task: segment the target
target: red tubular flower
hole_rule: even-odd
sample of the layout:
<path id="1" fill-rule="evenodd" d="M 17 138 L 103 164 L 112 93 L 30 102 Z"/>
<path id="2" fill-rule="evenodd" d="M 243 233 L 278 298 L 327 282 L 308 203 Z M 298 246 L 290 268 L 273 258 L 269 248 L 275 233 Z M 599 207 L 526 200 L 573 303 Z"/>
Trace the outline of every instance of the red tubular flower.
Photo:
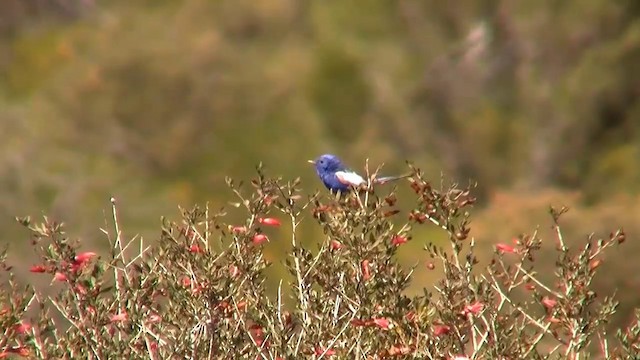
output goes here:
<path id="1" fill-rule="evenodd" d="M 553 299 L 554 298 L 547 297 L 545 296 L 541 301 L 544 306 L 548 309 L 550 309 L 554 307 L 557 303 L 557 300 Z"/>
<path id="2" fill-rule="evenodd" d="M 504 253 L 513 253 L 515 252 L 515 248 L 509 245 L 503 244 L 504 243 L 500 243 L 496 245 L 496 248 L 499 252 Z"/>
<path id="3" fill-rule="evenodd" d="M 29 323 L 23 322 L 20 323 L 15 325 L 14 330 L 19 334 L 24 334 L 31 330 L 32 327 Z"/>
<path id="4" fill-rule="evenodd" d="M 407 242 L 409 240 L 405 237 L 400 235 L 397 235 L 393 237 L 391 243 L 393 244 L 391 245 L 397 246 L 401 245 Z"/>
<path id="5" fill-rule="evenodd" d="M 248 305 L 246 301 L 240 301 L 236 304 L 236 308 L 240 311 L 245 311 L 247 309 L 247 305 Z"/>
<path id="6" fill-rule="evenodd" d="M 387 330 L 391 328 L 392 328 L 393 325 L 392 324 L 388 319 L 384 318 L 373 318 L 372 321 L 372 323 L 380 328 Z"/>
<path id="7" fill-rule="evenodd" d="M 126 312 L 120 312 L 122 313 L 115 314 L 110 317 L 110 322 L 114 323 L 115 322 L 121 322 L 126 321 L 128 317 Z"/>
<path id="8" fill-rule="evenodd" d="M 361 267 L 363 278 L 365 281 L 370 279 L 371 277 L 369 261 L 369 260 L 364 259 L 361 263 Z"/>
<path id="9" fill-rule="evenodd" d="M 535 289 L 535 285 L 531 283 L 528 283 L 524 285 L 525 289 L 531 291 Z"/>
<path id="10" fill-rule="evenodd" d="M 467 316 L 470 315 L 476 315 L 482 311 L 484 307 L 484 304 L 478 301 L 476 301 L 466 306 L 465 307 L 463 311 L 463 315 Z"/>
<path id="11" fill-rule="evenodd" d="M 78 283 L 78 284 L 75 285 L 76 294 L 77 293 L 84 296 L 85 294 L 86 296 L 88 292 L 86 288 L 82 285 Z"/>
<path id="12" fill-rule="evenodd" d="M 74 263 L 79 264 L 83 264 L 85 263 L 95 256 L 97 256 L 98 255 L 94 252 L 84 252 L 77 254 L 74 258 Z"/>
<path id="13" fill-rule="evenodd" d="M 268 217 L 266 218 L 258 218 L 258 222 L 261 224 L 269 226 L 274 226 L 276 227 L 281 225 L 281 223 L 279 219 L 273 218 Z"/>
<path id="14" fill-rule="evenodd" d="M 254 245 L 258 245 L 263 244 L 263 243 L 268 241 L 268 237 L 264 234 L 257 234 L 253 236 L 252 242 Z"/>
<path id="15" fill-rule="evenodd" d="M 439 336 L 447 334 L 450 332 L 450 327 L 446 325 L 440 324 L 435 324 L 434 323 L 433 328 L 434 335 Z"/>
<path id="16" fill-rule="evenodd" d="M 235 234 L 243 234 L 247 232 L 247 228 L 244 226 L 235 226 L 229 225 L 229 231 L 230 231 Z"/>
<path id="17" fill-rule="evenodd" d="M 318 346 L 316 346 L 315 350 L 315 354 L 316 356 L 320 356 L 323 354 L 326 356 L 332 356 L 336 354 L 336 351 L 333 349 L 328 349 Z"/>
<path id="18" fill-rule="evenodd" d="M 76 264 L 75 262 L 70 265 L 70 269 L 72 273 L 77 273 L 83 268 L 83 264 L 77 263 Z"/>
<path id="19" fill-rule="evenodd" d="M 47 268 L 43 265 L 32 265 L 29 271 L 35 273 L 45 273 L 47 270 Z"/>
<path id="20" fill-rule="evenodd" d="M 58 281 L 63 282 L 68 280 L 68 278 L 65 274 L 60 272 L 56 272 L 54 275 L 54 280 Z"/>
<path id="21" fill-rule="evenodd" d="M 330 245 L 331 250 L 340 250 L 343 246 L 343 244 L 336 240 L 331 240 Z"/>
<path id="22" fill-rule="evenodd" d="M 189 247 L 189 252 L 194 253 L 201 253 L 204 251 L 196 244 L 194 244 Z"/>

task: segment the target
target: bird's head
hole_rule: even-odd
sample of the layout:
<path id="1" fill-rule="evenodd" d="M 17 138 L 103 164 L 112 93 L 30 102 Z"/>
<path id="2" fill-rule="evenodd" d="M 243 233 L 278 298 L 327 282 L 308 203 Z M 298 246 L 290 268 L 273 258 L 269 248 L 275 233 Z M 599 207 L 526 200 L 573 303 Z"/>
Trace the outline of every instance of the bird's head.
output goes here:
<path id="1" fill-rule="evenodd" d="M 307 162 L 314 164 L 315 168 L 318 173 L 343 171 L 345 168 L 341 161 L 337 156 L 329 154 L 325 154 L 320 156 L 314 160 L 310 160 Z"/>

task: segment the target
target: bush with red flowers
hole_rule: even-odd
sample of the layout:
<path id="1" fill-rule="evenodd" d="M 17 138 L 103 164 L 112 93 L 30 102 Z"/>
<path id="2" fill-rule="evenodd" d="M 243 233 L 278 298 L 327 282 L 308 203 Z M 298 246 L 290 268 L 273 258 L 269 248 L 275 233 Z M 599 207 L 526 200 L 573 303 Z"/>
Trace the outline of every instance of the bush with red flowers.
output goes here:
<path id="1" fill-rule="evenodd" d="M 544 283 L 538 276 L 535 259 L 544 241 L 535 234 L 521 236 L 509 243 L 496 243 L 492 260 L 482 264 L 474 253 L 475 242 L 470 233 L 469 211 L 475 201 L 471 188 L 436 188 L 414 167 L 408 184 L 416 200 L 409 211 L 402 210 L 393 192 L 370 188 L 344 195 L 317 194 L 302 196 L 298 180 L 288 182 L 264 176 L 261 168 L 249 187 L 226 181 L 247 215 L 244 223 L 225 224 L 225 212 L 198 207 L 183 211 L 179 222 L 163 221 L 158 241 L 148 244 L 137 238 L 123 239 L 113 199 L 111 229 L 103 229 L 112 249 L 107 256 L 79 250 L 80 243 L 69 240 L 61 224 L 46 219 L 40 224 L 25 218 L 18 220 L 30 231 L 40 262 L 26 265 L 34 277 L 50 277 L 52 295 L 44 296 L 41 289 L 17 285 L 3 252 L 1 264 L 9 276 L 0 293 L 0 357 L 108 359 L 112 358 L 149 359 L 197 358 L 220 359 L 377 359 L 402 358 L 451 359 L 502 359 L 583 358 L 595 352 L 607 358 L 636 358 L 639 354 L 640 323 L 636 322 L 612 336 L 603 327 L 618 305 L 613 297 L 595 293 L 590 287 L 604 251 L 625 241 L 625 233 L 620 229 L 603 239 L 589 239 L 581 247 L 569 246 L 559 225 L 564 208 L 551 210 L 557 257 L 554 283 Z M 263 253 L 271 228 L 288 229 L 291 248 L 285 263 L 293 281 L 280 287 L 275 296 L 269 296 L 265 288 L 267 262 Z M 406 242 L 424 241 L 426 261 L 408 270 L 398 264 L 396 253 Z M 317 251 L 301 246 L 299 226 L 303 219 L 314 219 L 327 236 Z M 442 270 L 442 278 L 418 296 L 406 295 L 414 271 Z M 443 247 L 412 236 L 417 226 L 436 226 L 449 236 L 448 245 Z"/>

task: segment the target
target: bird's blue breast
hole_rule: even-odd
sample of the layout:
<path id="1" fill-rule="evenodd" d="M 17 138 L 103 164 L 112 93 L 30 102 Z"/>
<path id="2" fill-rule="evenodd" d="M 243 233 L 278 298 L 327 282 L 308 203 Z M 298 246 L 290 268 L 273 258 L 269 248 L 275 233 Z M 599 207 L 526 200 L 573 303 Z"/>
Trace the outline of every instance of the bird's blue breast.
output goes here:
<path id="1" fill-rule="evenodd" d="M 332 172 L 324 172 L 319 174 L 320 177 L 325 186 L 330 190 L 334 192 L 340 191 L 341 192 L 345 192 L 349 190 L 349 186 L 341 182 L 336 175 Z"/>

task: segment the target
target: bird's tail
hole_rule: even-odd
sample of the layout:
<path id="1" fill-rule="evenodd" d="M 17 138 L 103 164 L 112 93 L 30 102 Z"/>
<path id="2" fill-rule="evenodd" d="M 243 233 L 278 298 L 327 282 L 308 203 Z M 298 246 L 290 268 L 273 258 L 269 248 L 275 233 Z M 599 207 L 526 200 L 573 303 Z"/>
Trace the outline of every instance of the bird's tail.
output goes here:
<path id="1" fill-rule="evenodd" d="M 376 177 L 373 181 L 373 183 L 378 184 L 385 184 L 389 182 L 394 181 L 401 179 L 410 177 L 412 175 L 410 174 L 403 174 L 405 175 L 393 176 L 389 176 L 377 178 Z"/>

